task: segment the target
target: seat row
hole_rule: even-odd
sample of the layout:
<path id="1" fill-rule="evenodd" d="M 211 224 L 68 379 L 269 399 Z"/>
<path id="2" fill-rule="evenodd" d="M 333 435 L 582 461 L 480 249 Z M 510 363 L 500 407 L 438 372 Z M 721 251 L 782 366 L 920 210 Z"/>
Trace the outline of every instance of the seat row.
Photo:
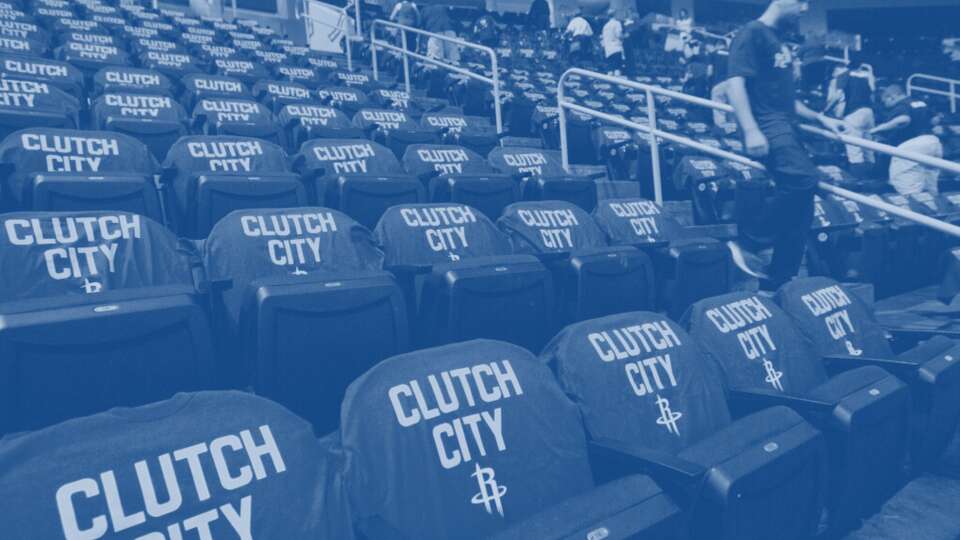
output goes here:
<path id="1" fill-rule="evenodd" d="M 865 302 L 833 280 L 814 278 L 792 281 L 774 299 L 749 293 L 733 293 L 696 302 L 681 325 L 656 312 L 626 312 L 566 326 L 544 349 L 539 359 L 521 347 L 500 341 L 476 340 L 396 355 L 370 366 L 348 387 L 338 411 L 343 422 L 335 433 L 317 442 L 308 424 L 263 398 L 234 392 L 179 393 L 170 400 L 70 421 L 0 442 L 0 477 L 16 473 L 19 482 L 0 482 L 57 501 L 57 505 L 28 505 L 22 510 L 38 530 L 85 530 L 109 525 L 146 533 L 164 516 L 163 526 L 192 528 L 199 508 L 170 501 L 159 514 L 155 489 L 143 479 L 162 471 L 168 493 L 188 492 L 187 454 L 196 465 L 212 459 L 202 501 L 218 509 L 204 522 L 215 531 L 242 523 L 253 533 L 296 527 L 296 533 L 344 538 L 564 538 L 603 530 L 648 538 L 813 538 L 825 512 L 834 533 L 871 514 L 902 483 L 907 456 L 918 469 L 930 466 L 955 428 L 960 405 L 956 342 L 936 336 L 906 352 L 894 356 Z M 124 514 L 109 512 L 99 482 L 123 501 Z M 42 468 L 68 447 L 76 460 L 68 467 Z M 299 510 L 278 520 L 275 512 L 253 511 L 261 505 Z M 365 327 L 367 339 L 389 329 Z M 352 341 L 352 348 L 367 347 L 368 339 Z M 160 467 L 146 465 L 152 456 L 160 456 Z"/>

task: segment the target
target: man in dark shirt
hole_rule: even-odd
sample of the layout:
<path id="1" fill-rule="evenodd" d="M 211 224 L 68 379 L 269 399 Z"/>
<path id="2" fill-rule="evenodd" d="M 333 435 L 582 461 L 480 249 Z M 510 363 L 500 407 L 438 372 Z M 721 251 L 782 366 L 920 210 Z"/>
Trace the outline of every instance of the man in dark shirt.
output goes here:
<path id="1" fill-rule="evenodd" d="M 794 54 L 779 36 L 783 29 L 797 20 L 808 7 L 808 2 L 797 0 L 772 0 L 762 16 L 741 29 L 731 47 L 726 92 L 744 136 L 744 145 L 748 154 L 763 161 L 776 185 L 775 194 L 764 207 L 763 219 L 773 237 L 773 258 L 765 274 L 750 268 L 738 243 L 729 244 L 734 260 L 742 269 L 759 278 L 764 288 L 774 288 L 794 277 L 800 268 L 805 248 L 805 237 L 813 217 L 813 200 L 820 173 L 799 141 L 794 124 L 796 117 L 819 122 L 835 132 L 846 131 L 844 122 L 815 112 L 796 99 Z"/>

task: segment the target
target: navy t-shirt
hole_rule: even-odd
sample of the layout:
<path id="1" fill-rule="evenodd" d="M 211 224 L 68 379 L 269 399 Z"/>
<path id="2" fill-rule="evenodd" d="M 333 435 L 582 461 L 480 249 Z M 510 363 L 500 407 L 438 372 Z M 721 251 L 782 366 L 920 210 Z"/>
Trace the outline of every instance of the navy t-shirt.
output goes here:
<path id="1" fill-rule="evenodd" d="M 790 123 L 795 114 L 795 98 L 794 57 L 792 51 L 780 38 L 776 30 L 758 21 L 753 21 L 744 26 L 732 43 L 729 56 L 728 77 L 743 77 L 746 81 L 746 86 L 754 116 L 760 128 L 766 136 L 771 137 L 792 131 Z"/>
<path id="2" fill-rule="evenodd" d="M 885 133 L 888 142 L 892 145 L 897 146 L 913 138 L 923 135 L 932 134 L 931 115 L 928 105 L 924 101 L 908 97 L 902 100 L 891 108 L 885 120 L 889 121 L 900 116 L 906 116 L 910 117 L 910 123 L 906 125 Z"/>
<path id="3" fill-rule="evenodd" d="M 341 474 L 341 454 L 334 439 L 316 440 L 310 425 L 280 406 L 262 398 L 239 392 L 203 392 L 176 395 L 172 399 L 137 408 L 123 408 L 69 421 L 39 431 L 0 440 L 0 494 L 6 505 L 0 515 L 0 527 L 6 540 L 106 538 L 217 538 L 353 539 Z"/>

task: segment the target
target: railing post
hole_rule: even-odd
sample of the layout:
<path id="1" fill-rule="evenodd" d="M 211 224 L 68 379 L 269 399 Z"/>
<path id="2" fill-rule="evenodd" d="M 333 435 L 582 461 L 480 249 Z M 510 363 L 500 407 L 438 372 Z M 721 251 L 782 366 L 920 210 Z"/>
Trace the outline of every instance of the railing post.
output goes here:
<path id="1" fill-rule="evenodd" d="M 372 70 L 374 80 L 379 80 L 379 73 L 377 52 L 376 39 L 375 34 L 377 21 L 375 19 L 371 25 L 370 34 L 371 34 L 370 43 Z"/>
<path id="2" fill-rule="evenodd" d="M 410 96 L 411 92 L 410 80 L 409 63 L 408 55 L 406 54 L 409 50 L 407 44 L 407 39 L 406 30 L 400 28 L 401 43 L 404 53 L 402 56 L 404 75 L 405 87 L 407 95 Z"/>
<path id="3" fill-rule="evenodd" d="M 354 0 L 355 12 L 355 17 L 356 35 L 361 38 L 362 35 L 361 12 L 361 4 L 363 0 Z"/>
<path id="4" fill-rule="evenodd" d="M 950 83 L 950 92 L 951 114 L 956 114 L 957 110 L 957 101 L 956 84 L 953 80 Z"/>
<path id="5" fill-rule="evenodd" d="M 566 124 L 565 99 L 565 92 L 564 88 L 565 74 L 561 76 L 558 85 L 558 91 L 557 95 L 558 103 L 558 119 L 562 164 L 564 171 L 569 173 L 569 155 L 567 135 Z"/>
<path id="6" fill-rule="evenodd" d="M 649 144 L 651 152 L 651 161 L 652 165 L 654 194 L 655 202 L 659 205 L 663 204 L 661 173 L 659 150 L 659 144 L 657 140 L 657 118 L 655 108 L 656 106 L 653 92 L 648 88 L 646 90 L 647 112 L 648 120 L 651 130 L 649 133 Z"/>
<path id="7" fill-rule="evenodd" d="M 494 108 L 496 129 L 498 134 L 503 133 L 500 93 L 500 86 L 498 62 L 495 52 L 490 48 L 491 65 L 492 69 Z"/>

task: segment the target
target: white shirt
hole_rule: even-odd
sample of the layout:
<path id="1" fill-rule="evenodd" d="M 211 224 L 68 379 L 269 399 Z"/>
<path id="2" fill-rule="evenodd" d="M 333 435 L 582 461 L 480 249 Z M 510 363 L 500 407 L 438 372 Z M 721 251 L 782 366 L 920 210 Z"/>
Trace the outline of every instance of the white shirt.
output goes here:
<path id="1" fill-rule="evenodd" d="M 603 26 L 601 40 L 604 51 L 604 55 L 607 57 L 617 53 L 621 53 L 624 51 L 623 40 L 623 28 L 622 24 L 618 19 L 612 18 Z"/>
<path id="2" fill-rule="evenodd" d="M 592 36 L 593 32 L 588 21 L 584 17 L 578 16 L 570 20 L 566 29 L 566 33 L 570 34 L 573 37 L 588 36 Z"/>

